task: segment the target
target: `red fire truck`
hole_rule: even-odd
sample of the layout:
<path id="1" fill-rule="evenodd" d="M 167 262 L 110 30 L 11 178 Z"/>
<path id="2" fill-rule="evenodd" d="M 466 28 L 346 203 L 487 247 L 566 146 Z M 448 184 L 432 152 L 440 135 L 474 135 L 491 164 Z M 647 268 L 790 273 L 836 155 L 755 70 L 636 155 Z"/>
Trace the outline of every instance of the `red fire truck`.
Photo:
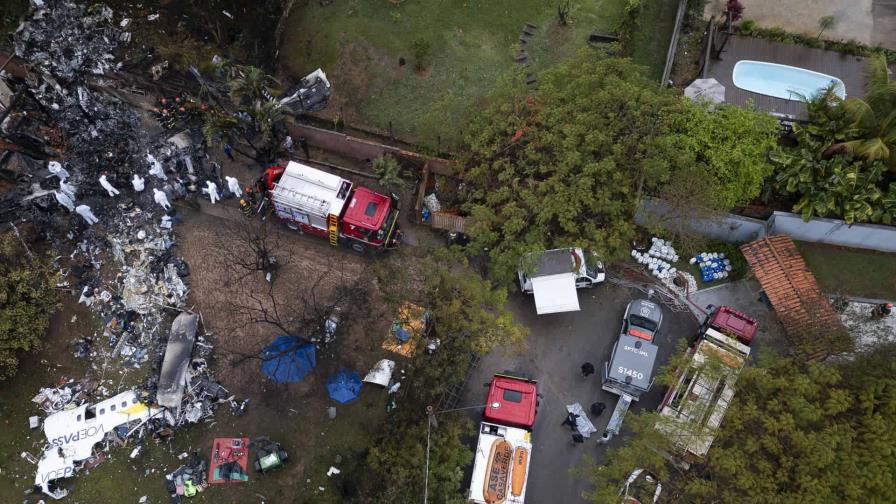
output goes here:
<path id="1" fill-rule="evenodd" d="M 370 250 L 379 251 L 395 248 L 400 240 L 398 199 L 395 195 L 387 196 L 362 186 L 355 186 L 351 181 L 290 160 L 286 167 L 276 166 L 267 169 L 259 183 L 265 191 L 277 217 L 290 227 L 299 231 L 329 239 L 331 246 L 343 244 L 360 253 Z"/>
<path id="2" fill-rule="evenodd" d="M 535 381 L 510 375 L 496 374 L 491 382 L 483 415 L 485 420 L 480 424 L 478 441 L 474 456 L 474 465 L 468 496 L 469 501 L 478 504 L 524 504 L 532 446 L 531 433 L 535 420 L 537 405 L 537 386 Z"/>

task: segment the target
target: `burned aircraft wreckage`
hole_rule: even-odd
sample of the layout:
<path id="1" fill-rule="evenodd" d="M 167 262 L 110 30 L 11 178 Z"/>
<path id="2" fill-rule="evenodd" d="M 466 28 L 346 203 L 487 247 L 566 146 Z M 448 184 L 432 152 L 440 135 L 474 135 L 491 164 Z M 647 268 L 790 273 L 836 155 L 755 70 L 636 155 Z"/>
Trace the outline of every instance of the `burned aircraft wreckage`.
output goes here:
<path id="1" fill-rule="evenodd" d="M 160 192 L 168 202 L 191 196 L 210 179 L 219 183 L 219 170 L 204 154 L 199 133 L 164 131 L 143 112 L 106 91 L 106 73 L 116 70 L 115 49 L 130 40 L 127 19 L 118 18 L 107 6 L 87 7 L 59 0 L 32 0 L 32 13 L 14 35 L 15 55 L 27 64 L 28 70 L 0 74 L 0 171 L 4 192 L 0 193 L 0 221 L 6 226 L 31 226 L 61 254 L 56 263 L 63 275 L 62 287 L 70 289 L 103 320 L 103 331 L 75 342 L 76 355 L 87 360 L 87 367 L 118 366 L 119 371 L 144 365 L 154 366 L 144 383 L 128 389 L 109 390 L 88 380 L 42 390 L 34 400 L 49 414 L 42 424 L 47 440 L 37 466 L 35 485 L 54 499 L 67 495 L 59 480 L 72 476 L 89 460 L 97 459 L 100 442 L 139 443 L 145 437 L 166 438 L 182 425 L 209 418 L 218 404 L 242 407 L 213 377 L 206 362 L 212 350 L 195 316 L 186 308 L 189 268 L 172 250 L 178 214 L 159 204 Z M 96 219 L 92 225 L 85 212 Z"/>

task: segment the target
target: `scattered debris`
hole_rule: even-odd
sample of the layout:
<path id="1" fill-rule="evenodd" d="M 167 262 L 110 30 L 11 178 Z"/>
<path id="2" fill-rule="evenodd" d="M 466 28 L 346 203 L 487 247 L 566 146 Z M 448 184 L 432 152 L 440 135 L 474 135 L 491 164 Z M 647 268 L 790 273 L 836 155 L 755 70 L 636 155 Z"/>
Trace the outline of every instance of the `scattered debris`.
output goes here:
<path id="1" fill-rule="evenodd" d="M 336 475 L 340 474 L 341 472 L 339 469 L 333 466 L 330 466 L 329 470 L 327 472 L 327 476 L 330 477 L 335 474 Z"/>
<path id="2" fill-rule="evenodd" d="M 249 446 L 255 450 L 255 458 L 253 466 L 256 472 L 264 473 L 280 467 L 288 460 L 288 455 L 279 443 L 272 441 L 267 437 L 258 437 Z"/>
<path id="3" fill-rule="evenodd" d="M 395 362 L 388 359 L 381 359 L 366 375 L 363 380 L 364 382 L 371 383 L 385 387 L 390 385 L 392 376 L 395 366 Z"/>
<path id="4" fill-rule="evenodd" d="M 208 484 L 206 480 L 206 475 L 207 465 L 205 461 L 197 452 L 193 452 L 188 462 L 165 476 L 166 482 L 166 488 L 169 494 L 172 504 L 178 504 L 182 501 L 181 497 L 193 497 L 207 488 Z M 188 455 L 185 452 L 180 459 L 185 459 Z"/>

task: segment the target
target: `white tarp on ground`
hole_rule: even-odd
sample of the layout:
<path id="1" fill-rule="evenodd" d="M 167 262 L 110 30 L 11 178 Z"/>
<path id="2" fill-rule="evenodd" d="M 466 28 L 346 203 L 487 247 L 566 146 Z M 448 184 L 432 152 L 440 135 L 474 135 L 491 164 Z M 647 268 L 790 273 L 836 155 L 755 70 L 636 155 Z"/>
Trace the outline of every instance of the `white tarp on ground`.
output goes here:
<path id="1" fill-rule="evenodd" d="M 578 432 L 588 439 L 592 433 L 596 432 L 596 429 L 585 413 L 582 407 L 579 403 L 574 403 L 574 404 L 566 406 L 568 412 L 579 416 L 576 418 L 577 428 Z"/>
<path id="2" fill-rule="evenodd" d="M 367 374 L 362 381 L 375 384 L 385 387 L 387 387 L 390 382 L 395 366 L 395 362 L 388 359 L 381 359 Z"/>
<path id="3" fill-rule="evenodd" d="M 545 314 L 580 310 L 574 274 L 570 273 L 531 278 L 537 314 Z"/>

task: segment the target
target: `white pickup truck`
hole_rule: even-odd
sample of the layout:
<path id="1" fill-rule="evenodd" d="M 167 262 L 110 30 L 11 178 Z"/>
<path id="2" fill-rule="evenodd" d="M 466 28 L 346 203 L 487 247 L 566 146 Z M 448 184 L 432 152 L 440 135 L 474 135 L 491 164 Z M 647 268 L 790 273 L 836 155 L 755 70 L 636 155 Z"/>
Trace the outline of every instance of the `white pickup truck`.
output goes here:
<path id="1" fill-rule="evenodd" d="M 523 293 L 534 294 L 537 314 L 543 314 L 574 311 L 580 310 L 576 289 L 591 287 L 606 280 L 603 263 L 594 252 L 577 248 L 562 248 L 527 254 L 522 260 L 518 272 L 520 288 Z"/>

